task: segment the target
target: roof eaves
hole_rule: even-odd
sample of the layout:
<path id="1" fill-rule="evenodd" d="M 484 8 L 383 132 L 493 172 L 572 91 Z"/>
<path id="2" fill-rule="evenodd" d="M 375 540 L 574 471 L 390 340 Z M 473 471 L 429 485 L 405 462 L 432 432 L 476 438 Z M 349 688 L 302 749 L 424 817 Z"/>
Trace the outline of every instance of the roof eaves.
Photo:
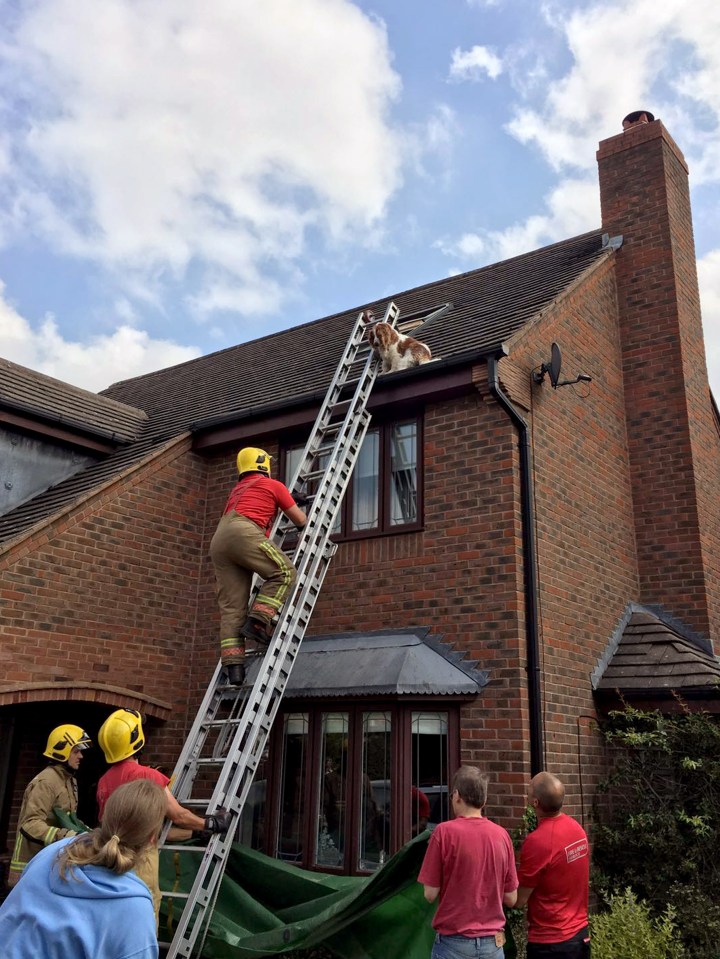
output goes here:
<path id="1" fill-rule="evenodd" d="M 481 351 L 471 350 L 445 358 L 440 358 L 417 367 L 392 373 L 382 374 L 375 387 L 374 394 L 380 393 L 385 385 L 394 385 L 409 379 L 422 378 L 428 380 L 454 368 L 471 365 L 486 361 L 490 357 L 501 358 L 508 355 L 508 348 L 505 342 L 499 342 Z M 302 394 L 281 400 L 237 410 L 192 422 L 189 427 L 193 434 L 250 419 L 258 419 L 286 410 L 313 405 L 322 402 L 326 395 L 326 390 Z"/>
<path id="2" fill-rule="evenodd" d="M 78 419 L 37 407 L 4 397 L 0 397 L 0 407 L 23 414 L 28 417 L 41 422 L 60 425 L 73 432 L 84 435 L 103 439 L 115 446 L 126 445 L 134 441 L 136 435 L 121 434 L 116 430 L 109 430 Z M 143 414 L 145 421 L 148 415 Z"/>

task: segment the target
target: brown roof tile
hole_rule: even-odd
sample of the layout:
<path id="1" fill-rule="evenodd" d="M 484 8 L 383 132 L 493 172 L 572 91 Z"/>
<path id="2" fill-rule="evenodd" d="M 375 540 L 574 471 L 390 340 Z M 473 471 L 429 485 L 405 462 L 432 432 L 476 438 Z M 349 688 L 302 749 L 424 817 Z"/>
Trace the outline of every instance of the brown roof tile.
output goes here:
<path id="1" fill-rule="evenodd" d="M 4 359 L 0 359 L 0 407 L 23 413 L 30 418 L 36 418 L 64 425 L 74 430 L 95 435 L 119 444 L 126 444 L 137 439 L 140 428 L 149 419 L 146 412 L 104 395 L 95 394 L 26 368 Z"/>

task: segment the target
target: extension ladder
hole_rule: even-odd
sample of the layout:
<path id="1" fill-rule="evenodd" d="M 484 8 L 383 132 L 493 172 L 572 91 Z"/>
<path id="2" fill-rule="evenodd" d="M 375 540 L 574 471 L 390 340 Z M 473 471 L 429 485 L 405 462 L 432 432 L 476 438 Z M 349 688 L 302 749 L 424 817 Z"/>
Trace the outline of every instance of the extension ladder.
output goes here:
<path id="1" fill-rule="evenodd" d="M 206 847 L 167 843 L 167 825 L 159 844 L 165 850 L 203 852 L 203 857 L 189 894 L 163 891 L 164 899 L 186 901 L 167 954 L 168 959 L 201 955 L 225 867 L 244 806 L 326 572 L 337 546 L 331 538 L 340 505 L 369 425 L 368 399 L 381 365 L 364 341 L 368 322 L 363 311 L 359 315 L 321 407 L 289 489 L 308 497 L 307 524 L 299 533 L 283 514 L 279 515 L 270 534 L 281 548 L 298 537 L 292 556 L 298 573 L 294 589 L 277 619 L 273 635 L 251 689 L 229 687 L 219 662 L 173 773 L 173 794 L 182 805 L 211 813 L 224 806 L 231 814 L 231 826 L 226 834 L 211 836 Z M 395 327 L 400 310 L 391 302 L 386 309 L 384 321 Z M 203 785 L 213 790 L 210 796 L 199 796 Z M 251 597 L 251 604 L 260 584 L 256 578 Z"/>

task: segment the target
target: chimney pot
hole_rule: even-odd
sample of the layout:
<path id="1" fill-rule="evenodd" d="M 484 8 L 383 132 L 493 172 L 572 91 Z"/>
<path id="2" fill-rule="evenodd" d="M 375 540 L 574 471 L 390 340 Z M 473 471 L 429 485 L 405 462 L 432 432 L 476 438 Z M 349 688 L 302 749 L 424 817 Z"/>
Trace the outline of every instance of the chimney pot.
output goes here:
<path id="1" fill-rule="evenodd" d="M 653 122 L 655 119 L 654 115 L 650 112 L 646 110 L 640 110 L 629 113 L 622 121 L 623 131 L 624 131 L 638 124 L 643 124 Z"/>

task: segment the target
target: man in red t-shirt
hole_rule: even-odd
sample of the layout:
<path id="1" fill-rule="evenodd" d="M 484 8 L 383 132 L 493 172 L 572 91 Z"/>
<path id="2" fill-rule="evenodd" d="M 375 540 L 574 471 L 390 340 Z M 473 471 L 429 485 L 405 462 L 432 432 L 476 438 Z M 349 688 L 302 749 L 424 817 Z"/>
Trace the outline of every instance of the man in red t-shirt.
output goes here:
<path id="1" fill-rule="evenodd" d="M 487 797 L 488 777 L 475 767 L 463 766 L 455 773 L 451 798 L 454 819 L 438 824 L 432 833 L 418 879 L 423 884 L 425 900 L 432 903 L 439 897 L 439 905 L 432 924 L 437 934 L 430 959 L 454 959 L 471 955 L 489 959 L 504 959 L 504 906 L 512 907 L 516 900 L 518 883 L 511 840 L 506 830 L 485 818 L 483 812 Z"/>
<path id="2" fill-rule="evenodd" d="M 587 959 L 590 955 L 590 942 L 588 926 L 589 864 L 590 860 L 588 838 L 582 826 L 573 818 L 561 812 L 564 799 L 564 786 L 558 778 L 546 772 L 541 772 L 530 781 L 528 798 L 538 817 L 538 827 L 525 838 L 521 851 L 518 873 L 520 885 L 517 902 L 518 907 L 527 905 L 528 931 L 527 959 L 549 959 L 559 955 L 571 959 Z"/>
<path id="3" fill-rule="evenodd" d="M 110 767 L 100 779 L 97 788 L 98 819 L 102 821 L 106 803 L 112 793 L 120 786 L 137 779 L 147 779 L 164 788 L 167 802 L 165 816 L 179 828 L 208 833 L 226 833 L 230 824 L 229 814 L 224 810 L 220 810 L 215 814 L 202 818 L 179 804 L 168 788 L 170 780 L 164 774 L 153 768 L 139 763 L 137 755 L 145 745 L 141 716 L 137 711 L 125 708 L 114 711 L 105 721 L 99 731 L 98 742 Z M 159 862 L 157 846 L 153 845 L 148 848 L 143 859 L 135 868 L 135 872 L 148 886 L 153 896 L 156 920 L 159 914 L 160 894 L 158 875 Z"/>
<path id="4" fill-rule="evenodd" d="M 270 456 L 263 450 L 256 448 L 244 448 L 237 455 L 239 479 L 229 496 L 223 514 L 210 545 L 210 553 L 216 576 L 218 601 L 221 614 L 220 635 L 221 659 L 231 685 L 240 685 L 244 680 L 245 637 L 267 646 L 272 634 L 272 620 L 286 600 L 295 581 L 296 571 L 290 560 L 269 538 L 269 530 L 280 510 L 299 528 L 306 524 L 306 516 L 283 483 L 270 478 Z M 253 574 L 257 574 L 265 580 L 248 616 L 248 604 Z"/>

